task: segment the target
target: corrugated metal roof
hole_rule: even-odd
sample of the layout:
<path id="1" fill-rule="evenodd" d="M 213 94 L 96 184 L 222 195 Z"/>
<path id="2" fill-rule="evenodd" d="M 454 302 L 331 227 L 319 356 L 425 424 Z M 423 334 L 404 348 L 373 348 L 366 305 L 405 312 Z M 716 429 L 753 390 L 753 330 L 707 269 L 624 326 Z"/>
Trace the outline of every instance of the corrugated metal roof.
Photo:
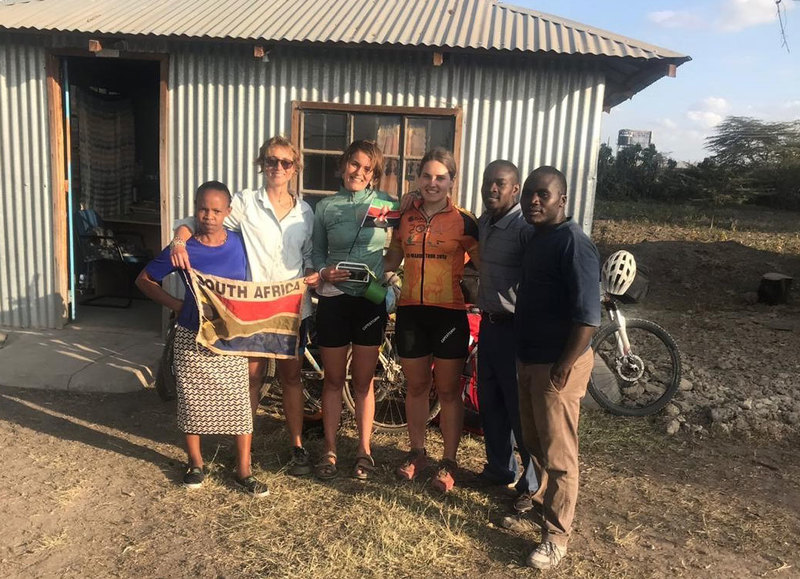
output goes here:
<path id="1" fill-rule="evenodd" d="M 175 36 L 203 39 L 238 39 L 280 42 L 369 44 L 459 49 L 478 49 L 608 56 L 625 58 L 689 60 L 685 55 L 566 19 L 489 0 L 93 0 L 35 0 L 0 4 L 0 29 L 15 30 L 135 35 Z"/>

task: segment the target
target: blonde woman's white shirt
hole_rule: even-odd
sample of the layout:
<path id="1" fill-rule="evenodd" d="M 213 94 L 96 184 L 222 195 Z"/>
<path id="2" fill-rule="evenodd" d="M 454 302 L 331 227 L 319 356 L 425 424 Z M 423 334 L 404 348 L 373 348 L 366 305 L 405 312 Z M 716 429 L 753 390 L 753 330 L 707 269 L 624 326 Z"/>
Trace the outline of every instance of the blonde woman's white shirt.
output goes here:
<path id="1" fill-rule="evenodd" d="M 298 199 L 292 208 L 283 219 L 278 219 L 277 214 L 267 195 L 265 187 L 256 190 L 248 189 L 232 194 L 231 213 L 224 221 L 224 226 L 228 229 L 241 232 L 247 253 L 248 263 L 248 279 L 255 281 L 280 281 L 303 277 L 306 269 L 313 269 L 311 240 L 314 220 L 313 210 L 305 201 Z M 174 229 L 184 225 L 194 232 L 195 222 L 194 217 L 174 221 Z M 311 314 L 310 294 L 303 306 L 303 318 Z"/>

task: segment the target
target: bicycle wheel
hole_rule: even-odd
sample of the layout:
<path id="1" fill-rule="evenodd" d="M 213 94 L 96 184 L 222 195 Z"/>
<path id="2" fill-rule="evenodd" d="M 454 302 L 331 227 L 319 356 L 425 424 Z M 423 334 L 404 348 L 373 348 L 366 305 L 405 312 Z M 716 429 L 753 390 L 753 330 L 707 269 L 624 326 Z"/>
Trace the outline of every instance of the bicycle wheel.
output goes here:
<path id="1" fill-rule="evenodd" d="M 304 404 L 304 420 L 311 421 L 322 420 L 322 392 L 324 380 L 323 374 L 313 369 L 308 368 L 308 361 L 306 360 L 301 371 L 301 377 L 303 386 Z"/>
<path id="2" fill-rule="evenodd" d="M 322 376 L 319 372 L 306 368 L 307 362 L 305 362 L 301 371 L 301 377 L 304 401 L 303 416 L 304 420 L 309 421 L 321 420 L 322 410 L 321 397 L 323 381 Z M 276 404 L 281 403 L 282 389 L 279 379 L 276 360 L 268 359 L 264 380 L 260 392 L 262 402 Z M 270 400 L 265 400 L 268 396 Z"/>
<path id="3" fill-rule="evenodd" d="M 476 344 L 466 360 L 460 379 L 461 391 L 464 404 L 464 415 L 463 430 L 477 435 L 483 435 L 483 430 L 479 412 L 479 406 L 477 386 L 477 365 L 478 347 Z"/>
<path id="4" fill-rule="evenodd" d="M 174 356 L 173 347 L 177 325 L 173 323 L 168 333 L 165 343 L 157 372 L 154 386 L 158 394 L 162 401 L 170 401 L 176 399 L 177 395 L 176 386 L 176 381 L 173 368 Z"/>
<path id="5" fill-rule="evenodd" d="M 407 423 L 405 407 L 406 391 L 406 381 L 394 343 L 394 332 L 388 329 L 383 344 L 380 349 L 373 384 L 375 392 L 375 407 L 374 428 L 379 431 L 390 432 L 397 432 L 405 430 Z M 348 369 L 344 392 L 344 398 L 346 406 L 351 413 L 355 413 L 355 399 L 349 369 L 350 362 L 348 359 Z M 431 388 L 428 423 L 439 413 L 440 405 L 433 388 Z"/>
<path id="6" fill-rule="evenodd" d="M 616 415 L 633 416 L 646 416 L 660 411 L 671 399 L 679 388 L 681 376 L 680 352 L 675 341 L 663 328 L 652 322 L 641 319 L 628 319 L 626 325 L 631 351 L 628 356 L 620 356 L 617 344 L 617 328 L 613 325 L 607 325 L 601 328 L 592 341 L 592 346 L 595 353 L 595 362 L 588 388 L 592 396 L 603 408 Z"/>

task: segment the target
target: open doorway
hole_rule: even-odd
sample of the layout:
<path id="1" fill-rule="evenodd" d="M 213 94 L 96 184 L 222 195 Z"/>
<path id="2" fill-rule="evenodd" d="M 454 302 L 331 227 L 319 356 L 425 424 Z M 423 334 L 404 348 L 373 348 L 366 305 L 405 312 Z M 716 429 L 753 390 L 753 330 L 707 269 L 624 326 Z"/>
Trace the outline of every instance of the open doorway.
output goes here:
<path id="1" fill-rule="evenodd" d="M 125 329 L 159 332 L 161 328 L 161 307 L 143 298 L 133 283 L 139 272 L 161 249 L 160 118 L 160 95 L 161 63 L 156 60 L 138 60 L 118 58 L 66 57 L 62 60 L 62 85 L 64 89 L 65 153 L 70 192 L 67 210 L 72 228 L 69 274 L 74 306 L 71 310 L 70 321 L 86 327 Z"/>

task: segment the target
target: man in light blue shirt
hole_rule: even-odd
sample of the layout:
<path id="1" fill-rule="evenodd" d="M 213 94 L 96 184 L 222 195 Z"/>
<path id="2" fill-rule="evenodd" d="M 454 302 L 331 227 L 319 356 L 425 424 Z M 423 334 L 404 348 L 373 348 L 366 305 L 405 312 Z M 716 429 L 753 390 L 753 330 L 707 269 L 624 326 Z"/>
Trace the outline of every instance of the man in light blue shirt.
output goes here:
<path id="1" fill-rule="evenodd" d="M 520 186 L 518 169 L 512 162 L 497 159 L 489 164 L 484 172 L 481 190 L 485 210 L 479 219 L 479 237 L 481 261 L 478 305 L 482 311 L 478 365 L 478 385 L 479 407 L 486 449 L 487 463 L 478 478 L 488 485 L 508 485 L 516 481 L 518 496 L 514 506 L 518 512 L 526 512 L 532 508 L 530 497 L 539 488 L 529 452 L 524 447 L 520 420 L 517 384 L 513 319 L 521 274 L 523 249 L 534 230 L 522 217 L 518 200 Z M 522 476 L 517 480 L 518 462 L 514 452 L 515 443 L 518 448 L 523 469 Z"/>

